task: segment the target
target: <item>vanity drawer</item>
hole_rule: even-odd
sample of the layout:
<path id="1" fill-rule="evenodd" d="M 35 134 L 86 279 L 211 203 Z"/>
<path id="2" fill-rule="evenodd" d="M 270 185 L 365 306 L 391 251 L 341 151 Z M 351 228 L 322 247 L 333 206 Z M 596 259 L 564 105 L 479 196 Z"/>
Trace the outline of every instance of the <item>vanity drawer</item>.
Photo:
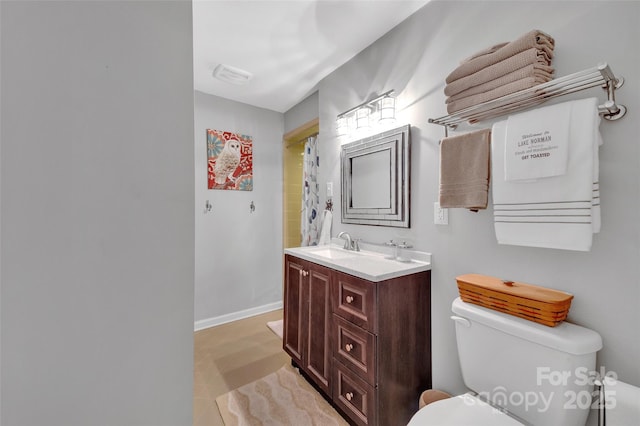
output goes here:
<path id="1" fill-rule="evenodd" d="M 352 371 L 370 384 L 375 386 L 377 384 L 375 370 L 375 345 L 376 339 L 374 335 L 351 323 L 334 314 L 333 319 L 334 349 L 334 357 Z"/>
<path id="2" fill-rule="evenodd" d="M 375 388 L 370 385 L 354 374 L 334 358 L 333 396 L 333 400 L 356 425 L 375 425 Z"/>
<path id="3" fill-rule="evenodd" d="M 359 278 L 338 272 L 334 272 L 333 284 L 333 312 L 343 318 L 357 325 L 374 334 L 377 332 L 377 321 L 375 313 L 376 299 L 376 284 Z"/>

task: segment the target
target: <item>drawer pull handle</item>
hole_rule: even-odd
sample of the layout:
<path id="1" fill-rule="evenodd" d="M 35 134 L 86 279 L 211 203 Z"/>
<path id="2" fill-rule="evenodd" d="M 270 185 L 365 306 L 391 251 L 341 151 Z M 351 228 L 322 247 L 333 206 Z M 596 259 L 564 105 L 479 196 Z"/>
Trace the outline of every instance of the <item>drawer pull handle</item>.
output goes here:
<path id="1" fill-rule="evenodd" d="M 352 303 L 354 299 L 353 296 L 347 295 L 346 298 L 345 297 L 347 303 L 350 304 Z"/>
<path id="2" fill-rule="evenodd" d="M 345 345 L 345 349 L 348 353 L 349 352 L 353 349 L 353 344 L 349 343 Z"/>
<path id="3" fill-rule="evenodd" d="M 351 392 L 347 392 L 345 396 L 348 401 L 351 401 L 353 398 L 353 393 Z"/>

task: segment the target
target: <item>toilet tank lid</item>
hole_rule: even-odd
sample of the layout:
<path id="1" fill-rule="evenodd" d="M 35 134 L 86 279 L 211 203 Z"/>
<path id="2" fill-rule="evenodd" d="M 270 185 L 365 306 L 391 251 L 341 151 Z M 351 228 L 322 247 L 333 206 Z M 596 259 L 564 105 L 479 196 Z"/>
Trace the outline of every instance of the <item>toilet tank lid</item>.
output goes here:
<path id="1" fill-rule="evenodd" d="M 531 321 L 469 303 L 464 302 L 458 297 L 452 302 L 452 311 L 458 315 L 514 336 L 520 338 L 570 354 L 579 355 L 594 353 L 602 348 L 602 340 L 600 335 L 595 331 L 564 321 L 553 328 Z"/>

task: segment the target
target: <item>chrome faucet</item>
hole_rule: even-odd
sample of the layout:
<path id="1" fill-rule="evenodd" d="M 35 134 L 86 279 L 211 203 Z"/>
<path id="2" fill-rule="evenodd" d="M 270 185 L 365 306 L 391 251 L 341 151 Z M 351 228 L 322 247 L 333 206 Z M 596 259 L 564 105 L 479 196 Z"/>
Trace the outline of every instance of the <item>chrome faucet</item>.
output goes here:
<path id="1" fill-rule="evenodd" d="M 338 234 L 338 238 L 340 238 L 345 239 L 345 243 L 343 248 L 346 250 L 351 250 L 352 240 L 350 234 L 347 234 L 349 233 L 343 231 Z"/>
<path id="2" fill-rule="evenodd" d="M 360 251 L 359 245 L 359 241 L 358 239 L 354 240 L 353 241 L 349 233 L 343 231 L 338 234 L 338 238 L 344 239 L 345 243 L 343 248 L 346 250 Z"/>

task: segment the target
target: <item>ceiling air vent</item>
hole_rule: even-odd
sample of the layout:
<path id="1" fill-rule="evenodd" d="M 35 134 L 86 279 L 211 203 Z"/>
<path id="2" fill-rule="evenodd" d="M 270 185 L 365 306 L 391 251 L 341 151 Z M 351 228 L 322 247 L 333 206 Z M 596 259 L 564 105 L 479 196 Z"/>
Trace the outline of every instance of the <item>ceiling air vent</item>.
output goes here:
<path id="1" fill-rule="evenodd" d="M 244 70 L 224 64 L 220 64 L 213 70 L 213 76 L 218 79 L 222 81 L 238 85 L 242 85 L 247 83 L 252 77 L 252 74 Z"/>

